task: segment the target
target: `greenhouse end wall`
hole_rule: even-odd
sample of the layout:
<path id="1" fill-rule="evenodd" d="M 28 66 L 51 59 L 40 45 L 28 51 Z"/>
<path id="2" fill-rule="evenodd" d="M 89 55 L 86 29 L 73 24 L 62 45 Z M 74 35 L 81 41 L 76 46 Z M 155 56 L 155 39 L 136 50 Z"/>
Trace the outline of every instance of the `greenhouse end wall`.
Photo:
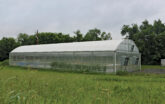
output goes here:
<path id="1" fill-rule="evenodd" d="M 129 72 L 136 71 L 141 69 L 141 54 L 137 53 L 127 52 L 117 52 L 116 55 L 116 71 L 128 71 Z M 128 59 L 128 60 L 125 59 L 129 58 Z"/>

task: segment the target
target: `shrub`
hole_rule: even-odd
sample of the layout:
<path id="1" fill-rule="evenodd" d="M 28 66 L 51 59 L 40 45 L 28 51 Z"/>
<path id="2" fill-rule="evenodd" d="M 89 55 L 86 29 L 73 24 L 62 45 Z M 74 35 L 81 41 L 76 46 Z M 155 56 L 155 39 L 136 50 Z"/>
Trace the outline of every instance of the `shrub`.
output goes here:
<path id="1" fill-rule="evenodd" d="M 9 64 L 9 60 L 5 60 L 1 62 L 0 65 L 4 66 L 8 66 Z"/>
<path id="2" fill-rule="evenodd" d="M 127 71 L 120 70 L 116 72 L 116 75 L 128 75 L 128 71 Z"/>

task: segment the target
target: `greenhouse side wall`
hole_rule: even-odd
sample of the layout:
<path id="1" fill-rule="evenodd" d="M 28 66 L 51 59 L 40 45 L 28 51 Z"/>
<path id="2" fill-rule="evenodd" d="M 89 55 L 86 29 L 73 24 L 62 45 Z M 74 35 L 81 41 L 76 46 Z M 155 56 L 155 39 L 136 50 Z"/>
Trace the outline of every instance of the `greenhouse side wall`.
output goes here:
<path id="1" fill-rule="evenodd" d="M 140 70 L 141 64 L 140 66 L 141 62 L 140 64 L 141 56 L 139 53 L 125 52 L 117 52 L 117 57 L 116 61 L 117 59 L 116 68 L 117 66 L 116 70 L 119 71 L 126 71 L 130 72 Z"/>
<path id="2" fill-rule="evenodd" d="M 29 67 L 36 68 L 42 68 L 59 70 L 64 71 L 73 71 L 98 72 L 108 73 L 115 72 L 114 67 L 114 52 L 108 51 L 107 52 L 103 51 L 100 51 L 96 52 L 90 51 L 88 52 L 60 52 L 38 53 L 11 53 L 10 56 L 10 65 L 17 66 Z"/>

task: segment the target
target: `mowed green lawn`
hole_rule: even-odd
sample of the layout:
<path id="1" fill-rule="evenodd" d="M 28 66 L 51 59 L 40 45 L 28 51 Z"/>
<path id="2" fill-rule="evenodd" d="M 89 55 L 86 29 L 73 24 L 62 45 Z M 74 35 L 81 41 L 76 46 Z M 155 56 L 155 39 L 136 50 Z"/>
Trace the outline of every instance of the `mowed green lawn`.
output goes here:
<path id="1" fill-rule="evenodd" d="M 0 104 L 165 104 L 165 75 L 161 74 L 144 74 L 140 73 L 118 76 L 120 75 L 104 74 L 92 74 L 64 72 L 51 71 L 35 70 L 17 67 L 8 67 L 10 66 L 2 67 L 1 65 L 0 72 Z"/>

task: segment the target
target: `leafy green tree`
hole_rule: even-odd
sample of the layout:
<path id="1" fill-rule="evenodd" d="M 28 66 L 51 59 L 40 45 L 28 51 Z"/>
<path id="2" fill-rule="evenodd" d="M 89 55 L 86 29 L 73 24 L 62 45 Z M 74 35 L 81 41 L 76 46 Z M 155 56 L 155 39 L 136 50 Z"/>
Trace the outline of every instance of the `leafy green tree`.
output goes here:
<path id="1" fill-rule="evenodd" d="M 140 26 L 139 26 L 136 24 L 132 24 L 131 26 L 127 25 L 123 25 L 121 32 L 122 36 L 124 36 L 128 38 L 133 40 L 136 44 L 138 46 L 140 53 L 141 51 L 142 57 L 142 64 L 160 64 L 160 59 L 165 58 L 165 56 L 163 52 L 165 52 L 165 48 L 163 48 L 165 45 L 164 40 L 165 42 L 165 24 L 162 23 L 161 20 L 155 20 L 153 24 L 149 24 L 149 23 L 146 19 L 145 22 L 144 20 Z"/>
<path id="2" fill-rule="evenodd" d="M 78 30 L 73 33 L 76 34 L 76 38 L 75 36 L 76 40 L 76 41 L 81 42 L 79 41 L 83 41 L 83 34 L 79 31 L 81 30 Z"/>
<path id="3" fill-rule="evenodd" d="M 29 39 L 29 35 L 25 33 L 20 33 L 17 38 L 17 39 L 19 43 L 19 44 L 24 45 L 28 45 L 31 40 Z"/>
<path id="4" fill-rule="evenodd" d="M 74 41 L 72 37 L 69 36 L 69 34 L 58 33 L 44 32 L 40 32 L 42 33 L 38 33 L 38 36 L 39 44 L 43 44 L 56 43 L 70 42 Z"/>
<path id="5" fill-rule="evenodd" d="M 101 31 L 99 29 L 95 28 L 96 29 L 90 29 L 86 34 L 84 38 L 85 41 L 92 41 L 101 40 L 100 35 L 101 35 Z"/>
<path id="6" fill-rule="evenodd" d="M 111 34 L 110 33 L 102 32 L 101 35 L 101 40 L 112 40 Z"/>
<path id="7" fill-rule="evenodd" d="M 37 44 L 37 40 L 35 35 L 29 35 L 29 39 L 28 37 L 29 40 L 28 45 L 32 45 Z"/>
<path id="8" fill-rule="evenodd" d="M 1 39 L 0 42 L 0 61 L 2 61 L 9 58 L 9 53 L 15 48 L 19 46 L 19 45 L 14 38 L 5 38 L 5 37 Z"/>
<path id="9" fill-rule="evenodd" d="M 90 29 L 86 34 L 84 38 L 84 41 L 90 41 L 103 40 L 107 40 L 112 39 L 111 34 L 109 33 L 103 32 L 102 33 L 100 29 L 94 28 L 96 29 Z"/>

